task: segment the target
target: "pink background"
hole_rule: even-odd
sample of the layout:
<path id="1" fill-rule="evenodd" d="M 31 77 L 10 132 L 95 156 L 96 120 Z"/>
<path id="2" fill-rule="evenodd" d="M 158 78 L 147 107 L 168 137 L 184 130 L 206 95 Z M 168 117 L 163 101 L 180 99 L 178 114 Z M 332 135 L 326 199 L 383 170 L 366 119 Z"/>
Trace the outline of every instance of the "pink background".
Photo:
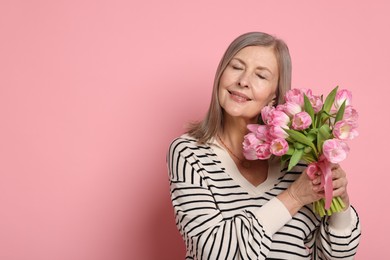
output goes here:
<path id="1" fill-rule="evenodd" d="M 75 260 L 184 259 L 184 246 L 176 229 L 170 203 L 165 158 L 169 142 L 181 133 L 186 122 L 202 118 L 208 106 L 214 72 L 224 50 L 234 37 L 248 31 L 263 31 L 278 35 L 289 44 L 293 61 L 293 87 L 313 88 L 316 93 L 327 93 L 337 85 L 352 90 L 354 97 L 353 103 L 360 113 L 360 137 L 350 143 L 352 150 L 343 166 L 349 174 L 351 200 L 359 211 L 363 229 L 361 245 L 356 259 L 382 259 L 388 245 L 389 177 L 387 166 L 389 138 L 381 136 L 390 132 L 388 110 L 390 55 L 389 17 L 390 5 L 387 0 L 379 1 L 183 1 L 83 1 L 1 0 L 0 5 L 0 260 Z"/>

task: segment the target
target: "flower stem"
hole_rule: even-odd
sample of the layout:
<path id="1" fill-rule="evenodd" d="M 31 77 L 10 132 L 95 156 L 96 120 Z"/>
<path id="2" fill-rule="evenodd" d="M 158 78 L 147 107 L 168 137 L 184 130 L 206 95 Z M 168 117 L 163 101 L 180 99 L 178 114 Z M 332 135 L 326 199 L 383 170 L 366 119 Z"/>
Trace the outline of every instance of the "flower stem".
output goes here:
<path id="1" fill-rule="evenodd" d="M 341 198 L 340 197 L 336 197 L 332 199 L 332 200 L 330 208 L 326 210 L 325 207 L 325 200 L 323 199 L 313 202 L 313 208 L 314 212 L 318 214 L 321 218 L 326 215 L 326 216 L 330 216 L 334 213 L 341 212 L 344 210 L 345 206 L 345 205 Z"/>

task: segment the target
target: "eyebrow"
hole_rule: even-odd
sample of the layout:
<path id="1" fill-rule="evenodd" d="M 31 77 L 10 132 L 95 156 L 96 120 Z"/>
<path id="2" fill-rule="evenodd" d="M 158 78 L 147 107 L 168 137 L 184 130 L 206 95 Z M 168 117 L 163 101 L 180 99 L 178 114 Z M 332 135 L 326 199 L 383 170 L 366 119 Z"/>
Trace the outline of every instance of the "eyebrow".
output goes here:
<path id="1" fill-rule="evenodd" d="M 265 70 L 266 70 L 273 75 L 272 71 L 267 67 L 261 66 L 257 66 L 256 69 Z M 246 64 L 244 61 L 239 58 L 235 57 L 231 59 L 234 60 L 234 59 L 239 61 L 240 62 L 244 64 Z"/>

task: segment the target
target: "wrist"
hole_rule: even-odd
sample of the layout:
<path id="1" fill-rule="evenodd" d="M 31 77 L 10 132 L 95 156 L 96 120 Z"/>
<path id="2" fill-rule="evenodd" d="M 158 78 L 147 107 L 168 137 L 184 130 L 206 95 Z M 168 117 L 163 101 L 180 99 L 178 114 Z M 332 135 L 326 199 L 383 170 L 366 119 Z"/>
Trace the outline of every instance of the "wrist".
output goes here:
<path id="1" fill-rule="evenodd" d="M 287 191 L 287 193 L 291 199 L 295 201 L 297 205 L 295 205 L 300 207 L 300 208 L 304 206 L 306 204 L 304 203 L 303 203 L 295 193 L 294 194 L 291 188 L 289 188 L 285 191 Z"/>
<path id="2" fill-rule="evenodd" d="M 304 206 L 304 205 L 300 199 L 292 192 L 290 188 L 289 188 L 277 196 L 277 197 L 285 206 L 290 213 L 291 216 L 295 215 L 298 211 L 298 210 Z"/>

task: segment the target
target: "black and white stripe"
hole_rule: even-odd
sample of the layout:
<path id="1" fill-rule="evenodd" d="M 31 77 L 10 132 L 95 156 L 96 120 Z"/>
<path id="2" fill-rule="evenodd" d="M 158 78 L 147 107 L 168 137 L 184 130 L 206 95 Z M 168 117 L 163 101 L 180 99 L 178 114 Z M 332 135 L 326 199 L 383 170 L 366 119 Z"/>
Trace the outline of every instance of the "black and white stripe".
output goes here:
<path id="1" fill-rule="evenodd" d="M 352 230 L 347 234 L 337 234 L 336 230 L 331 230 L 326 217 L 321 219 L 314 214 L 310 206 L 305 206 L 285 225 L 271 237 L 264 228 L 253 212 L 264 205 L 283 191 L 297 178 L 302 171 L 299 167 L 290 172 L 285 172 L 272 189 L 259 196 L 251 196 L 226 173 L 218 157 L 208 145 L 199 145 L 195 140 L 185 137 L 175 139 L 171 144 L 167 157 L 167 161 L 169 172 L 171 198 L 175 213 L 176 224 L 185 242 L 187 250 L 186 259 L 314 259 L 335 259 L 353 257 L 359 244 L 360 228 L 358 218 Z"/>

